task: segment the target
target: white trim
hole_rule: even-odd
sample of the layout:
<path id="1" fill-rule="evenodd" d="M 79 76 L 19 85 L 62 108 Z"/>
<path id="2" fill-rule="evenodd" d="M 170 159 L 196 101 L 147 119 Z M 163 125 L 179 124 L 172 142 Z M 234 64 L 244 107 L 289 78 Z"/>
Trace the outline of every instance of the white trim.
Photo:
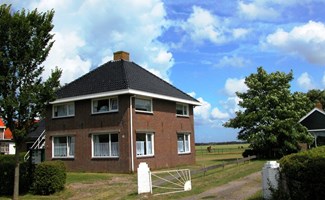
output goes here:
<path id="1" fill-rule="evenodd" d="M 312 129 L 307 131 L 311 132 L 318 132 L 325 131 L 325 129 Z"/>
<path id="2" fill-rule="evenodd" d="M 313 112 L 317 111 L 324 115 L 325 115 L 325 112 L 322 110 L 318 108 L 315 108 L 313 109 L 303 117 L 299 120 L 299 124 L 300 123 L 308 117 L 309 117 L 309 114 L 310 116 Z"/>
<path id="3" fill-rule="evenodd" d="M 173 97 L 147 92 L 142 91 L 138 90 L 130 89 L 122 89 L 124 90 L 119 90 L 107 92 L 92 94 L 66 98 L 58 99 L 54 101 L 50 102 L 50 104 L 55 104 L 81 100 L 90 99 L 100 98 L 108 96 L 115 96 L 125 94 L 138 95 L 143 96 L 160 99 L 172 101 L 198 106 L 202 105 L 200 102 L 182 99 L 180 98 Z"/>

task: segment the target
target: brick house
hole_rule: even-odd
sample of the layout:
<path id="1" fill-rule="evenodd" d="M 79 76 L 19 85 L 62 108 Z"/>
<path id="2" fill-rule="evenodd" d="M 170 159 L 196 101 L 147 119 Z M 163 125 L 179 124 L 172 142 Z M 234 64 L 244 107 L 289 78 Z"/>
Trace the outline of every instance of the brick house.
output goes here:
<path id="1" fill-rule="evenodd" d="M 195 99 L 144 69 L 135 63 L 129 61 L 129 55 L 126 51 L 114 52 L 114 60 L 106 63 L 85 75 L 66 85 L 57 92 L 57 99 L 48 105 L 46 120 L 46 144 L 45 148 L 46 160 L 52 160 L 59 159 L 64 161 L 69 170 L 74 171 L 113 172 L 135 172 L 140 162 L 146 162 L 151 169 L 166 168 L 195 163 L 195 147 L 193 107 L 201 104 Z"/>

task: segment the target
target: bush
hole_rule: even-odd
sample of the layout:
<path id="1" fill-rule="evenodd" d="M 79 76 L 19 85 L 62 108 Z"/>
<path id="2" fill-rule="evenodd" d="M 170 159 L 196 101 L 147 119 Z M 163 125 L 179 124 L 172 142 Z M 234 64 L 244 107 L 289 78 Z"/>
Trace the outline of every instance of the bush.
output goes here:
<path id="1" fill-rule="evenodd" d="M 323 199 L 325 195 L 325 146 L 321 147 L 315 148 L 314 149 L 294 154 L 289 155 L 284 157 L 280 160 L 281 171 L 280 182 L 286 184 L 280 184 L 280 186 L 285 187 L 287 192 L 291 199 Z"/>
<path id="2" fill-rule="evenodd" d="M 0 195 L 11 195 L 13 194 L 14 182 L 15 160 L 14 155 L 1 155 L 0 158 Z M 28 163 L 24 162 L 20 164 L 20 174 L 19 189 L 19 193 L 22 194 L 26 193 L 29 191 L 32 180 L 32 166 Z"/>
<path id="3" fill-rule="evenodd" d="M 34 176 L 34 180 L 32 190 L 34 194 L 47 195 L 63 190 L 66 182 L 66 169 L 64 163 L 61 161 L 46 161 L 41 163 L 36 166 Z"/>

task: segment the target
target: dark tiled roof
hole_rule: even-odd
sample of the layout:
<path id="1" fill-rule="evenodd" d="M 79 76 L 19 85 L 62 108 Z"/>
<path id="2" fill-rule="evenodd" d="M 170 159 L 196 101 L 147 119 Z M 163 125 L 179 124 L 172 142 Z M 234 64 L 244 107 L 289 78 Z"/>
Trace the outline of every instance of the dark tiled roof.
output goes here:
<path id="1" fill-rule="evenodd" d="M 198 102 L 198 101 L 175 87 L 163 80 L 149 72 L 133 62 L 120 60 L 118 61 L 112 61 L 108 62 L 70 83 L 61 88 L 57 93 L 58 99 L 87 95 L 105 92 L 110 92 L 118 90 L 128 89 L 132 89 L 140 91 L 152 93 L 181 99 L 191 101 Z"/>
<path id="2" fill-rule="evenodd" d="M 45 121 L 43 118 L 42 120 L 38 122 L 35 126 L 35 128 L 30 131 L 27 135 L 27 140 L 30 141 L 35 141 L 42 133 L 45 129 Z"/>

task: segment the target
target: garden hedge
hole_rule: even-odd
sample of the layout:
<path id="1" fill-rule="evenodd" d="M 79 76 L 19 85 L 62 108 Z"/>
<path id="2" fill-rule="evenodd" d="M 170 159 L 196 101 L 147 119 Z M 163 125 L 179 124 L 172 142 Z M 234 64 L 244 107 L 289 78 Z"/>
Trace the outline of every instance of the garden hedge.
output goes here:
<path id="1" fill-rule="evenodd" d="M 279 190 L 286 191 L 287 197 L 297 200 L 302 199 L 313 199 L 315 200 L 320 199 L 324 199 L 325 195 L 325 146 L 293 154 L 283 157 L 280 161 L 281 171 L 280 182 L 281 182 Z"/>
<path id="2" fill-rule="evenodd" d="M 0 195 L 11 195 L 13 194 L 14 182 L 14 178 L 15 160 L 14 155 L 1 155 L 0 158 Z M 19 193 L 22 194 L 26 193 L 29 191 L 32 180 L 32 167 L 29 163 L 23 162 L 20 165 L 20 176 L 19 189 Z"/>
<path id="3" fill-rule="evenodd" d="M 66 169 L 64 163 L 61 161 L 46 161 L 37 165 L 35 169 L 34 178 L 32 189 L 32 190 L 34 194 L 47 195 L 63 190 L 66 182 Z"/>

